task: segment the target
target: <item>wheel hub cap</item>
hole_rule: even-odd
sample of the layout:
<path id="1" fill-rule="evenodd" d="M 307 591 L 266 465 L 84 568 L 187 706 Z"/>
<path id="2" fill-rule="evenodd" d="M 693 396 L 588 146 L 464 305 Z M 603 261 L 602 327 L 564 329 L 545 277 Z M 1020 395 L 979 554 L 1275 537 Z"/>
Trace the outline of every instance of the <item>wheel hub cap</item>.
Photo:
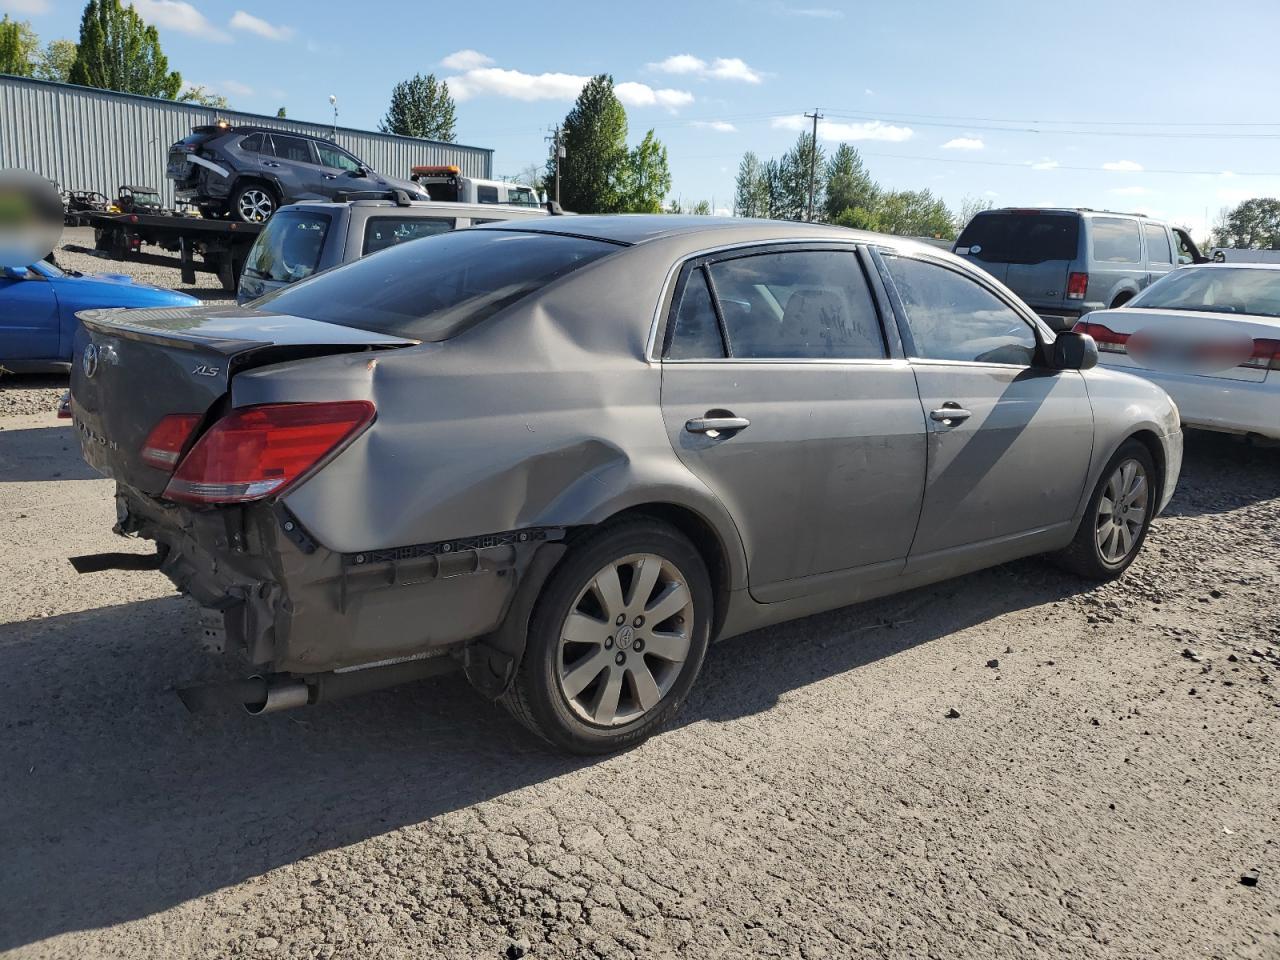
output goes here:
<path id="1" fill-rule="evenodd" d="M 1149 486 L 1145 468 L 1139 461 L 1132 459 L 1120 463 L 1107 481 L 1098 504 L 1095 531 L 1095 539 L 1100 554 L 1107 563 L 1115 565 L 1125 561 L 1135 548 L 1147 517 Z"/>
<path id="2" fill-rule="evenodd" d="M 669 561 L 654 554 L 634 554 L 607 564 L 583 587 L 562 624 L 556 662 L 556 678 L 562 697 L 576 716 L 595 726 L 614 727 L 635 721 L 656 708 L 678 680 L 688 655 L 694 623 L 692 596 L 684 575 Z"/>

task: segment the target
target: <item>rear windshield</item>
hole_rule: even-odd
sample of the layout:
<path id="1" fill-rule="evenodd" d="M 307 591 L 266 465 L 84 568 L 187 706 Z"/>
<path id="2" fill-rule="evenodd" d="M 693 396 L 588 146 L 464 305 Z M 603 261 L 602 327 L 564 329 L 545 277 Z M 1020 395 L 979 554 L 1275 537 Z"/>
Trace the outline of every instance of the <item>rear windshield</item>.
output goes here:
<path id="1" fill-rule="evenodd" d="M 993 212 L 976 215 L 956 241 L 956 251 L 986 262 L 1031 264 L 1054 260 L 1070 261 L 1076 259 L 1078 247 L 1079 216 L 1071 214 Z"/>
<path id="2" fill-rule="evenodd" d="M 1248 268 L 1210 267 L 1177 269 L 1149 287 L 1130 302 L 1129 307 L 1166 310 L 1229 313 L 1268 317 L 1280 317 L 1280 270 Z"/>
<path id="3" fill-rule="evenodd" d="M 429 341 L 444 340 L 519 301 L 557 279 L 620 248 L 612 243 L 562 235 L 486 229 L 457 231 L 402 244 L 319 275 L 303 284 L 282 289 L 254 303 L 256 307 L 369 331 Z"/>
<path id="4" fill-rule="evenodd" d="M 285 210 L 278 213 L 270 219 L 251 249 L 243 270 L 244 274 L 252 278 L 289 283 L 310 277 L 317 270 L 330 224 L 329 215 L 314 212 Z"/>

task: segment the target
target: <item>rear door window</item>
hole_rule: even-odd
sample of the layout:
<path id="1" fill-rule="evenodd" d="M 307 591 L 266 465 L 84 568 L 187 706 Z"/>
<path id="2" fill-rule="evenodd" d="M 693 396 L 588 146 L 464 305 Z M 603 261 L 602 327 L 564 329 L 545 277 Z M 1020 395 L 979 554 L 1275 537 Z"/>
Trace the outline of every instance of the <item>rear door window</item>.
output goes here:
<path id="1" fill-rule="evenodd" d="M 277 282 L 292 283 L 312 275 L 317 270 L 330 224 L 329 215 L 298 210 L 286 210 L 277 213 L 269 221 L 251 249 L 243 270 L 249 277 Z"/>
<path id="2" fill-rule="evenodd" d="M 240 141 L 239 147 L 242 152 L 251 153 L 257 153 L 261 152 L 264 138 L 263 134 L 257 133 L 246 137 Z"/>
<path id="3" fill-rule="evenodd" d="M 717 317 L 709 291 L 705 268 L 699 267 L 690 270 L 685 279 L 674 316 L 674 326 L 664 358 L 676 360 L 707 359 L 719 359 L 725 356 L 724 345 Z"/>
<path id="4" fill-rule="evenodd" d="M 1106 263 L 1140 263 L 1142 259 L 1138 222 L 1134 220 L 1102 217 L 1094 217 L 1091 221 L 1091 229 L 1094 261 Z"/>
<path id="5" fill-rule="evenodd" d="M 821 250 L 758 254 L 710 264 L 709 271 L 727 335 L 730 357 L 752 359 L 880 359 L 887 356 L 878 314 L 856 252 L 850 250 Z"/>
<path id="6" fill-rule="evenodd" d="M 277 158 L 293 162 L 310 163 L 315 163 L 315 159 L 312 153 L 310 142 L 302 138 L 276 134 L 272 134 L 271 139 L 273 147 L 271 152 Z"/>
<path id="7" fill-rule="evenodd" d="M 1143 225 L 1149 263 L 1172 264 L 1172 253 L 1166 229 L 1162 225 L 1147 223 Z"/>
<path id="8" fill-rule="evenodd" d="M 375 332 L 427 341 L 442 341 L 514 304 L 556 280 L 623 248 L 617 244 L 565 235 L 492 230 L 459 230 L 391 247 L 377 256 L 365 257 L 269 295 L 256 305 L 285 313 Z"/>
<path id="9" fill-rule="evenodd" d="M 491 186 L 479 185 L 477 188 L 477 202 L 487 204 L 495 204 L 499 203 L 499 192 L 497 186 Z"/>
<path id="10" fill-rule="evenodd" d="M 363 255 L 371 254 L 395 245 L 424 237 L 449 232 L 456 228 L 456 220 L 452 218 L 402 217 L 376 217 L 368 219 L 364 232 Z"/>
<path id="11" fill-rule="evenodd" d="M 955 245 L 956 252 L 985 262 L 1034 264 L 1049 261 L 1072 261 L 1078 256 L 1079 215 L 1067 213 L 1058 214 L 1029 211 L 1025 213 L 1015 212 L 1000 212 L 982 213 L 975 216 L 961 234 Z"/>

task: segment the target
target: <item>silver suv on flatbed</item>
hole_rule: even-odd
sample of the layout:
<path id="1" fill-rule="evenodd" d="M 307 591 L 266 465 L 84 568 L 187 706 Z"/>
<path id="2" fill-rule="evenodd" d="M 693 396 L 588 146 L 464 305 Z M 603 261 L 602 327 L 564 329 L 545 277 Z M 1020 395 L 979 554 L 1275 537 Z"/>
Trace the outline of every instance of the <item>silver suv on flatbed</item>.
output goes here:
<path id="1" fill-rule="evenodd" d="M 315 273 L 410 240 L 481 224 L 546 216 L 546 209 L 490 204 L 368 199 L 345 202 L 304 201 L 281 208 L 263 228 L 244 263 L 237 292 L 237 302 L 242 304 L 303 279 Z"/>

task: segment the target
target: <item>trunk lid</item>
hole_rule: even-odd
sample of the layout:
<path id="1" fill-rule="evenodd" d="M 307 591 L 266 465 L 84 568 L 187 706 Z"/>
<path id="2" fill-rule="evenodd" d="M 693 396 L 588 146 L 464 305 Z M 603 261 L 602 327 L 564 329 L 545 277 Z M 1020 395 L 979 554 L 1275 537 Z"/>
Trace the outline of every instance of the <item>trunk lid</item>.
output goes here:
<path id="1" fill-rule="evenodd" d="M 238 372 L 267 364 L 337 353 L 411 346 L 418 341 L 313 320 L 234 307 L 190 307 L 137 310 L 91 310 L 79 312 L 71 375 L 71 413 L 85 459 L 93 468 L 148 495 L 160 495 L 172 472 L 154 467 L 142 460 L 142 450 L 149 434 L 164 417 L 175 414 L 198 415 L 202 420 L 191 436 L 191 442 L 226 410 L 231 381 Z"/>

